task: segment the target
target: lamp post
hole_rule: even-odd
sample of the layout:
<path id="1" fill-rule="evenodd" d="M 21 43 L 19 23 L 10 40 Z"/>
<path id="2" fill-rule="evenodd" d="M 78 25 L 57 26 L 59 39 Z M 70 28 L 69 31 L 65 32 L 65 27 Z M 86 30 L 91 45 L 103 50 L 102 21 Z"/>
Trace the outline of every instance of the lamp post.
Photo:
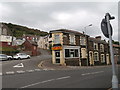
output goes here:
<path id="1" fill-rule="evenodd" d="M 85 40 L 86 42 L 85 49 L 86 47 L 86 55 L 87 65 L 88 67 L 88 62 L 87 55 L 88 57 L 87 50 L 87 37 L 86 32 L 86 28 L 92 26 L 92 24 L 90 24 L 84 27 Z"/>

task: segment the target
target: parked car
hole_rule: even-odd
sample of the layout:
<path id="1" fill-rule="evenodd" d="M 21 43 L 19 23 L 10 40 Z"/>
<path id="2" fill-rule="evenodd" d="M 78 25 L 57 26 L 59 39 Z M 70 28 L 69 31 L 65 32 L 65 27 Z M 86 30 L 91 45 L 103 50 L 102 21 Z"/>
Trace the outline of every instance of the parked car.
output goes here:
<path id="1" fill-rule="evenodd" d="M 8 58 L 7 55 L 3 54 L 0 54 L 0 61 L 5 60 L 9 59 Z"/>
<path id="2" fill-rule="evenodd" d="M 12 56 L 8 55 L 7 54 L 7 58 L 8 60 L 12 60 L 14 58 Z"/>
<path id="3" fill-rule="evenodd" d="M 12 57 L 15 59 L 20 59 L 18 60 L 25 59 L 29 59 L 31 56 L 24 53 L 18 53 Z"/>

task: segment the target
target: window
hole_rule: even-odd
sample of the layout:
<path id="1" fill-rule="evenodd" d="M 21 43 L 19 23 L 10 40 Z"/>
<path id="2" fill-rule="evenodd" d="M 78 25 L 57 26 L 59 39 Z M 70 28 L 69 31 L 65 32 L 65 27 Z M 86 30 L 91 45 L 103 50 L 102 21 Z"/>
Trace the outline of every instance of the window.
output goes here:
<path id="1" fill-rule="evenodd" d="M 65 49 L 65 57 L 79 57 L 78 53 L 78 49 Z"/>
<path id="2" fill-rule="evenodd" d="M 55 44 L 59 44 L 60 42 L 60 35 L 56 34 L 55 36 L 54 34 L 54 42 Z"/>
<path id="3" fill-rule="evenodd" d="M 86 42 L 85 37 L 81 36 L 80 37 L 80 45 L 86 45 Z"/>
<path id="4" fill-rule="evenodd" d="M 100 44 L 100 51 L 103 52 L 104 52 L 104 45 L 102 44 Z"/>
<path id="5" fill-rule="evenodd" d="M 101 62 L 105 62 L 105 59 L 104 54 L 101 54 Z"/>
<path id="6" fill-rule="evenodd" d="M 98 53 L 96 51 L 94 54 L 94 61 L 99 61 L 98 57 Z"/>
<path id="7" fill-rule="evenodd" d="M 75 44 L 75 35 L 71 34 L 70 37 L 70 44 Z"/>
<path id="8" fill-rule="evenodd" d="M 94 50 L 98 50 L 98 44 L 96 43 L 94 43 Z"/>

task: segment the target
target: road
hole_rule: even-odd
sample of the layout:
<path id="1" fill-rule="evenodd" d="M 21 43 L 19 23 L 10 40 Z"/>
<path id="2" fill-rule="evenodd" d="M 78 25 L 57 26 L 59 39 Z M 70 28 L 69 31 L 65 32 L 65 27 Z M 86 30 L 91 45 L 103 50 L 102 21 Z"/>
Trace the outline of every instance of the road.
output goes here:
<path id="1" fill-rule="evenodd" d="M 111 66 L 106 66 L 108 67 L 89 68 L 84 68 L 73 70 L 52 70 L 44 71 L 46 70 L 37 71 L 33 73 L 16 74 L 12 75 L 4 75 L 2 79 L 3 80 L 2 85 L 3 83 L 3 88 L 17 88 L 17 90 L 24 88 L 110 88 L 111 86 L 111 74 L 112 76 L 111 70 Z"/>
<path id="2" fill-rule="evenodd" d="M 42 69 L 38 68 L 38 64 L 43 60 L 47 60 L 51 59 L 51 56 L 47 51 L 43 50 L 40 56 L 34 57 L 30 58 L 32 59 L 20 60 L 15 60 L 2 62 L 2 74 L 3 72 L 2 81 L 2 87 L 5 88 L 16 88 L 13 90 L 20 90 L 24 88 L 110 88 L 111 86 L 112 70 L 111 66 L 104 66 L 85 68 L 87 67 L 83 68 L 83 67 L 81 68 L 65 70 L 56 70 Z M 22 63 L 23 65 L 23 67 L 13 67 L 15 66 Z M 120 75 L 119 73 L 118 75 Z M 1 75 L 0 77 L 1 79 Z"/>
<path id="3" fill-rule="evenodd" d="M 37 70 L 35 71 L 39 70 L 38 64 L 43 60 L 47 60 L 52 58 L 51 57 L 50 52 L 46 50 L 41 49 L 40 48 L 41 54 L 40 56 L 36 56 L 29 58 L 31 59 L 17 60 L 3 61 L 2 64 L 2 71 L 0 71 L 0 73 L 4 74 L 2 75 L 7 74 L 12 74 L 19 73 L 28 72 L 32 72 L 33 70 Z M 14 67 L 16 66 L 22 66 L 20 67 Z"/>

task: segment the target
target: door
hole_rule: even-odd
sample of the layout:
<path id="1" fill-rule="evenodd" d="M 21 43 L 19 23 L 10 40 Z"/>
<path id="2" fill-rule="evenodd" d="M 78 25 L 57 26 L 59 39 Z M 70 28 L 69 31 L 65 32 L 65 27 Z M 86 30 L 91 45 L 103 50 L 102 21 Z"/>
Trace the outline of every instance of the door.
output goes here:
<path id="1" fill-rule="evenodd" d="M 106 54 L 107 64 L 108 66 L 110 63 L 110 59 L 109 61 L 110 57 L 109 59 L 109 54 Z"/>
<path id="2" fill-rule="evenodd" d="M 92 52 L 89 53 L 90 65 L 94 65 L 93 54 Z"/>
<path id="3" fill-rule="evenodd" d="M 60 50 L 56 51 L 55 51 L 56 63 L 58 63 L 59 65 L 60 61 Z"/>

